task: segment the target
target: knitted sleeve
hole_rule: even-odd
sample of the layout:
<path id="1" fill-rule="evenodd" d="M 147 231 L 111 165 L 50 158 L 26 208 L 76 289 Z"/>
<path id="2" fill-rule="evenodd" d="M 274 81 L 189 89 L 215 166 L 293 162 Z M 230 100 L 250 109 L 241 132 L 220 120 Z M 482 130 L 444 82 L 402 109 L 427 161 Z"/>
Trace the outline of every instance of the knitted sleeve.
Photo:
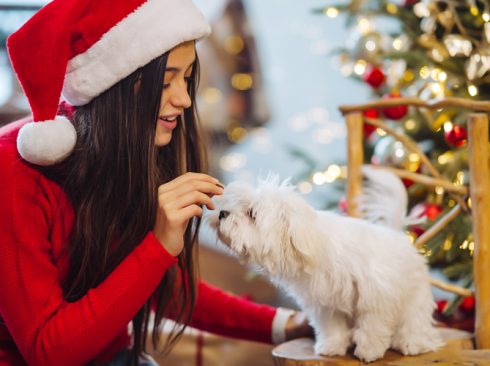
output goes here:
<path id="1" fill-rule="evenodd" d="M 273 326 L 273 322 L 276 315 L 276 309 L 270 306 L 258 304 L 236 296 L 227 293 L 204 282 L 200 282 L 198 288 L 198 296 L 196 306 L 190 326 L 217 334 L 230 337 L 267 343 L 272 343 Z M 284 327 L 284 323 L 279 326 Z"/>
<path id="2" fill-rule="evenodd" d="M 44 184 L 33 169 L 17 168 L 22 165 L 0 155 L 0 243 L 0 315 L 28 365 L 82 365 L 92 359 L 110 343 L 124 328 L 150 296 L 166 272 L 177 261 L 160 244 L 150 232 L 125 260 L 97 287 L 91 290 L 80 300 L 70 303 L 64 301 L 60 284 L 60 269 L 53 253 L 53 210 L 48 190 L 38 188 Z"/>

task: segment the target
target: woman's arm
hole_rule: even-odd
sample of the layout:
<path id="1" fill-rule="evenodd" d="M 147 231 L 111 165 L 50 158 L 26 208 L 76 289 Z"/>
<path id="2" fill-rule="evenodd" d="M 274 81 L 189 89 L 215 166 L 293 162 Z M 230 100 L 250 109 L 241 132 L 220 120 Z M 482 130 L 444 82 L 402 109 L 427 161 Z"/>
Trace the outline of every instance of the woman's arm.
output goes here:
<path id="1" fill-rule="evenodd" d="M 176 261 L 149 232 L 145 238 L 100 285 L 90 291 L 78 301 L 70 303 L 64 301 L 60 280 L 60 263 L 53 253 L 53 244 L 62 240 L 53 228 L 53 216 L 57 211 L 51 203 L 60 200 L 58 196 L 50 197 L 52 186 L 33 170 L 29 170 L 18 162 L 0 156 L 2 171 L 0 178 L 0 314 L 24 359 L 31 365 L 83 365 L 99 353 L 122 331 L 150 296 L 166 272 Z"/>
<path id="2" fill-rule="evenodd" d="M 261 305 L 227 293 L 201 281 L 199 285 L 198 297 L 192 320 L 190 325 L 199 329 L 230 337 L 268 343 L 280 343 L 289 339 L 301 337 L 313 336 L 313 332 L 306 319 L 303 315 L 292 310 L 280 308 L 274 308 L 267 305 Z"/>

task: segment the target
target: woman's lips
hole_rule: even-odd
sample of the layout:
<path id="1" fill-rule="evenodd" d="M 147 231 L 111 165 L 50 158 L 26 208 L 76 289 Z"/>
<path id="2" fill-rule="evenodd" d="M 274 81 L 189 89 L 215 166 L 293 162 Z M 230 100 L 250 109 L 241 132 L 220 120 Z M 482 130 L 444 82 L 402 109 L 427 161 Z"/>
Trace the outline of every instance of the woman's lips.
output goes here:
<path id="1" fill-rule="evenodd" d="M 173 121 L 167 121 L 161 118 L 159 118 L 158 121 L 158 123 L 164 127 L 169 130 L 172 130 L 176 128 L 177 124 L 177 119 L 176 119 Z"/>

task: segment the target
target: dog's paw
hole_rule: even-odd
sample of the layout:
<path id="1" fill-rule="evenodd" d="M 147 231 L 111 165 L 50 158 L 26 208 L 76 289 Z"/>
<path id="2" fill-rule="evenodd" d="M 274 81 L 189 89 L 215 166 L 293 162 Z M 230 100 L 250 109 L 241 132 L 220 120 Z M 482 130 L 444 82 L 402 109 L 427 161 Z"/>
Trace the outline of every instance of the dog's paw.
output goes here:
<path id="1" fill-rule="evenodd" d="M 429 352 L 434 351 L 444 345 L 444 342 L 438 337 L 431 338 L 423 336 L 413 337 L 406 337 L 402 339 L 398 339 L 393 342 L 393 348 L 399 351 L 404 355 L 409 356 L 417 355 Z"/>
<path id="2" fill-rule="evenodd" d="M 350 344 L 344 340 L 334 339 L 330 339 L 326 340 L 320 340 L 315 343 L 314 349 L 316 354 L 329 357 L 332 356 L 341 356 L 345 355 Z"/>
<path id="3" fill-rule="evenodd" d="M 357 345 L 355 351 L 354 350 L 354 355 L 362 361 L 367 363 L 375 361 L 383 357 L 386 351 L 387 350 L 383 347 L 364 347 Z"/>
<path id="4" fill-rule="evenodd" d="M 372 362 L 381 358 L 382 358 L 389 347 L 390 342 L 390 338 L 385 336 L 365 335 L 360 332 L 356 332 L 354 339 L 356 346 L 354 353 L 356 357 L 365 362 Z"/>

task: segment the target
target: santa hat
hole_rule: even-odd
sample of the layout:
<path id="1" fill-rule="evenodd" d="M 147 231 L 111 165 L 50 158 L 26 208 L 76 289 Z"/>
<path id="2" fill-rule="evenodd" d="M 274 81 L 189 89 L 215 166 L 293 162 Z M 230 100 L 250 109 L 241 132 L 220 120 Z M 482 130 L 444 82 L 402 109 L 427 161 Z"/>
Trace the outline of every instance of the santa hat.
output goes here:
<path id="1" fill-rule="evenodd" d="M 210 33 L 210 26 L 202 14 L 190 0 L 54 0 L 37 12 L 23 27 L 8 38 L 7 45 L 12 65 L 27 97 L 33 114 L 33 122 L 24 125 L 19 132 L 17 146 L 19 153 L 25 160 L 38 165 L 52 165 L 66 158 L 75 146 L 76 134 L 74 127 L 65 117 L 56 116 L 61 95 L 69 104 L 76 106 L 84 105 L 136 70 L 183 42 L 200 39 Z"/>

